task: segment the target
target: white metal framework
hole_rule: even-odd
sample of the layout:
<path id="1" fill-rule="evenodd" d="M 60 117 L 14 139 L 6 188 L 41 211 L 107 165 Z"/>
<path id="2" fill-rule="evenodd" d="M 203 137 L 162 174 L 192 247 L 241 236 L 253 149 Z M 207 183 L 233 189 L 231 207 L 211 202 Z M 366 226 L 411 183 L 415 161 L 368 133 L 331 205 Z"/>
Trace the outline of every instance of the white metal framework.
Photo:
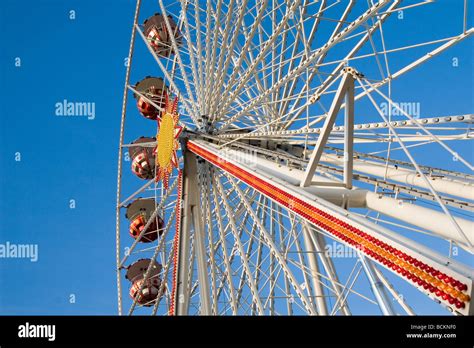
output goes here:
<path id="1" fill-rule="evenodd" d="M 405 12 L 428 17 L 440 9 L 432 1 L 370 0 L 366 1 L 200 0 L 158 1 L 159 4 L 137 0 L 126 73 L 120 133 L 116 219 L 116 245 L 118 314 L 219 315 L 341 315 L 362 314 L 405 315 L 439 313 L 439 307 L 457 315 L 472 315 L 474 232 L 474 176 L 469 158 L 461 154 L 472 137 L 473 110 L 454 115 L 420 115 L 414 106 L 391 98 L 398 86 L 396 80 L 474 34 L 474 28 L 469 28 L 466 1 L 457 0 L 451 5 L 459 7 L 461 30 L 454 35 L 413 42 L 394 17 Z M 157 74 L 135 85 L 131 84 L 132 67 L 139 66 Z M 400 30 L 404 44 L 394 47 L 386 38 L 389 30 Z M 145 57 L 135 57 L 138 45 L 151 53 Z M 131 93 L 137 101 L 138 112 L 129 97 Z M 433 160 L 428 153 L 439 155 L 439 161 Z M 141 114 L 150 120 L 138 120 Z"/>

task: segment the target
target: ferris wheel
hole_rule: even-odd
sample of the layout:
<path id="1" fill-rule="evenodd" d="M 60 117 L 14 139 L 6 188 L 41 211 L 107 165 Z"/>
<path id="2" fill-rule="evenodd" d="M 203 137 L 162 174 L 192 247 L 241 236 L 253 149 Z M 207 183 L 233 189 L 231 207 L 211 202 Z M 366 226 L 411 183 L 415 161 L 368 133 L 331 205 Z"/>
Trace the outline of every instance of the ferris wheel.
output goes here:
<path id="1" fill-rule="evenodd" d="M 444 309 L 456 315 L 472 315 L 473 269 L 468 260 L 474 251 L 474 185 L 473 166 L 461 153 L 472 136 L 473 114 L 421 114 L 395 99 L 398 79 L 430 64 L 431 59 L 473 35 L 474 28 L 468 28 L 466 1 L 452 1 L 460 10 L 456 28 L 446 28 L 446 36 L 431 36 L 415 43 L 396 19 L 402 13 L 423 13 L 426 20 L 440 9 L 429 1 L 191 0 L 144 2 L 137 0 L 126 74 L 120 132 L 116 218 L 116 245 L 118 314 L 189 315 L 344 315 L 358 314 L 411 315 Z M 393 45 L 388 38 L 395 29 L 404 37 L 403 44 Z M 427 153 L 437 154 L 439 161 L 430 161 Z"/>

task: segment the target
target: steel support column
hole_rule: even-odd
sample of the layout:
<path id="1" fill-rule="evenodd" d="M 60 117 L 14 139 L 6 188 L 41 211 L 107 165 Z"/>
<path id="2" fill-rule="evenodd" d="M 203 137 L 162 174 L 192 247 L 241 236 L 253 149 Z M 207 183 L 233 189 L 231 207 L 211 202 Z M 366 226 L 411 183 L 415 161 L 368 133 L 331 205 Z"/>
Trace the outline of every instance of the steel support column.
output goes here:
<path id="1" fill-rule="evenodd" d="M 319 315 L 327 315 L 328 313 L 322 285 L 321 280 L 319 274 L 320 274 L 318 262 L 317 257 L 317 252 L 309 234 L 310 232 L 308 228 L 304 228 L 303 231 L 305 250 L 308 254 L 307 255 L 309 266 L 311 273 L 312 288 L 314 292 L 314 296 L 316 297 L 315 301 Z"/>
<path id="2" fill-rule="evenodd" d="M 375 274 L 374 266 L 370 260 L 366 259 L 363 255 L 359 253 L 359 258 L 362 264 L 374 294 L 381 310 L 384 315 L 396 315 L 391 302 L 387 296 L 385 288 L 383 284 L 379 279 L 376 273 Z"/>
<path id="3" fill-rule="evenodd" d="M 188 287 L 189 258 L 191 227 L 193 225 L 194 233 L 194 238 L 197 266 L 201 307 L 201 314 L 206 315 L 211 315 L 209 283 L 207 268 L 207 258 L 206 254 L 204 228 L 202 223 L 200 206 L 199 193 L 197 181 L 197 171 L 196 156 L 190 152 L 186 152 L 184 157 L 185 159 L 183 175 L 183 206 L 182 223 L 180 235 L 178 280 L 177 287 L 177 315 L 188 315 L 190 291 Z"/>
<path id="4" fill-rule="evenodd" d="M 346 188 L 350 189 L 352 188 L 353 168 L 353 154 L 354 132 L 354 79 L 349 79 L 345 97 L 346 103 L 344 123 L 345 123 L 344 136 L 344 183 Z"/>

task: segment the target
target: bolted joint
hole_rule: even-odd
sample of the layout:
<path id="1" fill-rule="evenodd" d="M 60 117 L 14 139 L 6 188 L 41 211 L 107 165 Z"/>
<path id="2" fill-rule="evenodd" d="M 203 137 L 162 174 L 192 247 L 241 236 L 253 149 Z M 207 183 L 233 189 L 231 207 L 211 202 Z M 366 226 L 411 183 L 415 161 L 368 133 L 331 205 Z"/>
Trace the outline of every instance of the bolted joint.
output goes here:
<path id="1" fill-rule="evenodd" d="M 350 74 L 355 78 L 362 78 L 366 77 L 364 75 L 353 68 L 351 67 L 344 67 L 342 71 L 343 74 L 347 74 L 346 73 Z"/>

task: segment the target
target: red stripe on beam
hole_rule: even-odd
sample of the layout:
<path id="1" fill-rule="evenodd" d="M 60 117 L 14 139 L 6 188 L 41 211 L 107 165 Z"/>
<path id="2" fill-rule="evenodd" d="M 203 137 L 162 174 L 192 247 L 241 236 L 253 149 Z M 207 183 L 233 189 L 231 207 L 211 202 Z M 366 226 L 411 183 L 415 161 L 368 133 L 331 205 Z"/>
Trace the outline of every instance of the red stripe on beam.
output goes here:
<path id="1" fill-rule="evenodd" d="M 440 271 L 401 251 L 349 224 L 281 189 L 226 160 L 201 147 L 194 142 L 188 141 L 187 146 L 190 151 L 219 167 L 255 189 L 329 233 L 346 244 L 361 251 L 365 255 L 404 278 L 416 286 L 423 289 L 445 303 L 460 309 L 465 308 L 466 303 L 470 301 L 470 296 L 464 293 L 468 288 L 466 284 Z"/>

